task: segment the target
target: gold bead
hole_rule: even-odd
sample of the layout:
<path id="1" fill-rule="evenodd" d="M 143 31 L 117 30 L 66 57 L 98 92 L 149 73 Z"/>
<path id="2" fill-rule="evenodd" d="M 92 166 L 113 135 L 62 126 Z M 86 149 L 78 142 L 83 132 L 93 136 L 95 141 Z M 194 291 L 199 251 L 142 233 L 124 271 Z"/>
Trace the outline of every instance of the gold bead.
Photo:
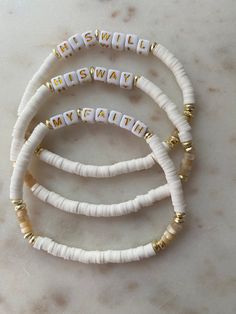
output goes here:
<path id="1" fill-rule="evenodd" d="M 46 120 L 45 124 L 49 129 L 53 129 L 53 128 L 50 121 L 48 120 Z"/>
<path id="2" fill-rule="evenodd" d="M 24 234 L 24 239 L 28 239 L 33 236 L 33 233 L 31 232 L 27 232 L 29 233 Z"/>
<path id="3" fill-rule="evenodd" d="M 185 213 L 180 213 L 176 212 L 175 214 L 174 221 L 175 222 L 178 224 L 181 224 L 185 222 L 186 213 L 185 215 Z"/>
<path id="4" fill-rule="evenodd" d="M 150 51 L 152 52 L 158 44 L 157 42 L 153 42 L 150 47 Z"/>
<path id="5" fill-rule="evenodd" d="M 144 135 L 144 139 L 147 141 L 149 139 L 153 136 L 153 133 L 150 131 L 148 129 Z"/>
<path id="6" fill-rule="evenodd" d="M 92 79 L 94 78 L 95 67 L 94 66 L 90 66 L 89 69 L 90 74 Z"/>
<path id="7" fill-rule="evenodd" d="M 55 56 L 59 59 L 63 58 L 62 57 L 58 51 L 56 50 L 58 49 L 53 49 L 52 51 Z"/>
<path id="8" fill-rule="evenodd" d="M 186 152 L 191 152 L 193 149 L 192 145 L 192 141 L 186 141 L 188 142 L 183 142 L 182 144 Z"/>
<path id="9" fill-rule="evenodd" d="M 97 41 L 99 41 L 100 31 L 101 30 L 97 29 L 95 31 L 95 37 Z"/>
<path id="10" fill-rule="evenodd" d="M 188 176 L 180 173 L 179 176 L 180 180 L 183 182 L 187 182 L 188 180 Z"/>
<path id="11" fill-rule="evenodd" d="M 25 203 L 21 203 L 21 204 L 15 206 L 15 211 L 22 210 L 22 209 L 26 209 L 26 204 Z"/>
<path id="12" fill-rule="evenodd" d="M 138 79 L 139 80 L 141 76 L 139 75 L 135 75 L 134 78 L 134 86 L 138 85 L 137 84 Z"/>
<path id="13" fill-rule="evenodd" d="M 29 242 L 32 246 L 34 244 L 37 238 L 37 236 L 36 235 L 32 235 L 29 239 Z"/>
<path id="14" fill-rule="evenodd" d="M 21 205 L 23 202 L 23 200 L 21 199 L 12 199 L 11 201 L 13 205 Z"/>
<path id="15" fill-rule="evenodd" d="M 51 83 L 50 82 L 46 82 L 45 85 L 51 92 L 54 92 L 54 89 Z"/>
<path id="16" fill-rule="evenodd" d="M 43 150 L 43 148 L 39 145 L 38 145 L 34 152 L 36 156 L 39 156 L 40 154 Z"/>
<path id="17" fill-rule="evenodd" d="M 173 135 L 172 135 L 165 141 L 169 148 L 172 149 L 179 143 L 179 138 Z"/>
<path id="18" fill-rule="evenodd" d="M 187 104 L 185 105 L 184 106 L 184 114 L 188 121 L 192 121 L 191 120 L 194 116 L 195 107 L 194 104 Z"/>

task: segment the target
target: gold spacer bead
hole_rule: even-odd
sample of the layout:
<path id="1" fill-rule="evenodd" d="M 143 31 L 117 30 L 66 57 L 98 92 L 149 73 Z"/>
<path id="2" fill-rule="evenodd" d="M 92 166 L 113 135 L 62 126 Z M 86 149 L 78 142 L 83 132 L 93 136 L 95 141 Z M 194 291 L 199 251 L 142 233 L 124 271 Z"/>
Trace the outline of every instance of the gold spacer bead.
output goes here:
<path id="1" fill-rule="evenodd" d="M 36 148 L 34 152 L 36 156 L 39 156 L 40 154 L 43 150 L 43 149 L 39 144 L 37 148 Z"/>
<path id="2" fill-rule="evenodd" d="M 188 180 L 188 176 L 185 175 L 180 173 L 179 176 L 180 180 L 183 182 L 187 182 Z"/>
<path id="3" fill-rule="evenodd" d="M 24 234 L 24 239 L 28 239 L 33 236 L 33 233 L 31 232 L 27 232 L 29 233 Z"/>
<path id="4" fill-rule="evenodd" d="M 34 244 L 37 238 L 37 236 L 36 235 L 32 235 L 29 239 L 29 242 L 32 246 Z"/>
<path id="5" fill-rule="evenodd" d="M 89 69 L 90 74 L 92 79 L 94 78 L 95 67 L 94 66 L 90 66 Z"/>
<path id="6" fill-rule="evenodd" d="M 153 133 L 152 132 L 148 130 L 144 135 L 144 139 L 147 141 L 149 139 L 153 136 Z"/>
<path id="7" fill-rule="evenodd" d="M 174 218 L 174 222 L 178 223 L 176 224 L 181 224 L 185 222 L 186 214 L 184 213 L 180 213 L 176 212 Z"/>
<path id="8" fill-rule="evenodd" d="M 58 51 L 56 50 L 58 49 L 53 49 L 52 51 L 55 56 L 59 59 L 63 58 L 62 57 Z"/>
<path id="9" fill-rule="evenodd" d="M 50 92 L 54 92 L 54 89 L 51 83 L 50 82 L 46 82 L 45 85 L 49 90 Z"/>
<path id="10" fill-rule="evenodd" d="M 139 75 L 135 75 L 134 77 L 134 81 L 133 82 L 135 87 L 137 84 L 138 79 L 139 80 L 141 76 Z"/>
<path id="11" fill-rule="evenodd" d="M 26 209 L 26 204 L 25 203 L 21 203 L 21 204 L 15 206 L 15 211 Z"/>
<path id="12" fill-rule="evenodd" d="M 12 199 L 11 202 L 13 205 L 19 205 L 23 204 L 23 200 L 21 199 Z"/>
<path id="13" fill-rule="evenodd" d="M 172 149 L 179 143 L 179 138 L 173 135 L 172 135 L 165 141 L 169 148 Z"/>
<path id="14" fill-rule="evenodd" d="M 97 29 L 95 31 L 95 37 L 97 41 L 99 41 L 100 31 L 101 30 Z"/>
<path id="15" fill-rule="evenodd" d="M 158 44 L 157 42 L 153 42 L 150 47 L 150 51 L 152 52 Z"/>
<path id="16" fill-rule="evenodd" d="M 182 144 L 186 152 L 191 152 L 193 149 L 192 145 L 192 141 L 186 141 L 188 142 L 183 142 Z"/>
<path id="17" fill-rule="evenodd" d="M 45 124 L 49 129 L 53 129 L 53 128 L 50 121 L 48 119 L 47 121 L 46 119 Z"/>

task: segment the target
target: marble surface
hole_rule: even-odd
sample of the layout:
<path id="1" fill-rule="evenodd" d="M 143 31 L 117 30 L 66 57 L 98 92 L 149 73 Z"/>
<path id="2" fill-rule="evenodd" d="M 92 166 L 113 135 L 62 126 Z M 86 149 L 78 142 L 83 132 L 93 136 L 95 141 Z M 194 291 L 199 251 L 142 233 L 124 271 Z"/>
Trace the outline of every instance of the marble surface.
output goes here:
<path id="1" fill-rule="evenodd" d="M 1 156 L 0 171 L 0 314 L 77 313 L 83 314 L 98 313 L 141 313 L 196 314 L 200 313 L 229 314 L 236 313 L 236 263 L 235 256 L 236 218 L 235 203 L 236 169 L 235 89 L 236 83 L 236 52 L 235 32 L 236 2 L 232 0 L 210 0 L 128 1 L 30 0 L 4 1 L 0 2 L 1 71 L 0 78 L 1 111 L 2 115 L 0 126 Z M 188 220 L 185 231 L 174 245 L 160 255 L 142 262 L 122 265 L 86 265 L 61 260 L 32 249 L 21 237 L 9 199 L 9 179 L 12 169 L 9 160 L 9 151 L 12 127 L 15 121 L 17 106 L 26 84 L 43 59 L 56 44 L 74 33 L 96 28 L 132 32 L 161 43 L 170 49 L 182 61 L 195 87 L 198 108 L 193 127 L 197 158 L 191 180 L 184 188 L 188 205 Z M 169 199 L 135 214 L 119 218 L 100 219 L 66 214 L 38 201 L 26 190 L 26 197 L 36 233 L 48 235 L 58 241 L 91 249 L 124 248 L 146 242 L 160 235 L 173 213 Z M 117 128 L 94 126 L 75 126 L 49 136 L 43 145 L 64 156 L 86 162 L 103 164 L 145 155 L 149 151 L 144 142 Z M 87 179 L 69 175 L 45 165 L 35 160 L 31 167 L 36 178 L 52 189 L 74 199 L 108 203 L 121 201 L 132 197 L 160 184 L 164 179 L 158 168 L 110 179 Z M 70 108 L 101 105 L 110 108 L 116 108 L 142 119 L 164 139 L 172 128 L 165 116 L 148 97 L 136 90 L 129 92 L 96 83 L 83 88 L 73 89 L 58 97 L 54 97 L 37 117 L 38 121 Z M 102 65 L 142 73 L 159 85 L 181 107 L 181 94 L 173 78 L 165 67 L 153 57 L 144 58 L 128 53 L 116 53 L 107 50 L 95 49 L 72 58 L 69 62 L 56 70 L 54 74 L 85 65 Z M 180 152 L 175 152 L 171 154 L 178 165 Z"/>

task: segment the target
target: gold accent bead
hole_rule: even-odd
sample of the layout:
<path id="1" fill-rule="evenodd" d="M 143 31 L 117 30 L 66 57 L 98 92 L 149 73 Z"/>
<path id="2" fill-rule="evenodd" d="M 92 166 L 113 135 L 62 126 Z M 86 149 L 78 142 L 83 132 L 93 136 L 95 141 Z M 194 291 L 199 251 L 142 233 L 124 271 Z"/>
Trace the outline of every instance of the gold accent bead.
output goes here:
<path id="1" fill-rule="evenodd" d="M 188 142 L 183 142 L 182 144 L 186 152 L 191 152 L 193 149 L 192 145 L 192 141 L 186 141 Z"/>
<path id="2" fill-rule="evenodd" d="M 180 173 L 179 176 L 180 180 L 183 182 L 187 182 L 188 180 L 188 176 L 185 175 Z"/>
<path id="3" fill-rule="evenodd" d="M 150 51 L 152 52 L 158 44 L 157 42 L 153 42 L 150 47 Z"/>
<path id="4" fill-rule="evenodd" d="M 152 242 L 152 246 L 156 254 L 164 248 L 163 244 L 159 242 L 161 241 L 159 240 L 153 240 Z"/>
<path id="5" fill-rule="evenodd" d="M 22 210 L 22 209 L 26 209 L 26 204 L 25 203 L 21 203 L 21 204 L 15 206 L 15 211 Z"/>
<path id="6" fill-rule="evenodd" d="M 174 221 L 175 222 L 178 224 L 181 224 L 185 222 L 186 213 L 185 215 L 185 213 L 180 213 L 176 212 L 175 214 Z"/>
<path id="7" fill-rule="evenodd" d="M 189 120 L 191 120 L 194 116 L 195 107 L 194 104 L 185 104 L 184 107 L 184 113 L 185 117 Z"/>
<path id="8" fill-rule="evenodd" d="M 153 133 L 152 132 L 148 130 L 144 135 L 144 139 L 147 141 L 149 139 L 153 136 Z"/>
<path id="9" fill-rule="evenodd" d="M 53 49 L 52 51 L 55 56 L 59 59 L 63 58 L 62 57 L 58 51 L 56 50 L 58 49 Z"/>
<path id="10" fill-rule="evenodd" d="M 94 78 L 95 67 L 94 66 L 90 66 L 89 69 L 90 74 L 92 79 Z"/>
<path id="11" fill-rule="evenodd" d="M 95 37 L 97 41 L 99 41 L 100 31 L 101 30 L 97 29 L 95 31 Z"/>
<path id="12" fill-rule="evenodd" d="M 29 233 L 24 234 L 24 239 L 28 239 L 32 237 L 33 235 L 33 233 L 31 232 L 27 232 Z"/>
<path id="13" fill-rule="evenodd" d="M 45 85 L 51 92 L 54 92 L 54 89 L 51 83 L 50 82 L 46 82 Z"/>
<path id="14" fill-rule="evenodd" d="M 39 145 L 38 145 L 34 152 L 36 156 L 39 156 L 40 154 L 44 149 Z"/>
<path id="15" fill-rule="evenodd" d="M 48 119 L 47 121 L 46 119 L 45 124 L 49 129 L 53 129 L 53 128 L 50 121 Z"/>
<path id="16" fill-rule="evenodd" d="M 138 85 L 137 84 L 138 79 L 139 80 L 141 76 L 139 75 L 135 75 L 134 78 L 134 86 Z"/>
<path id="17" fill-rule="evenodd" d="M 29 242 L 32 246 L 34 244 L 37 238 L 37 236 L 36 235 L 32 235 L 29 239 Z"/>
<path id="18" fill-rule="evenodd" d="M 12 199 L 11 201 L 13 205 L 21 205 L 23 202 L 23 200 L 21 199 Z"/>

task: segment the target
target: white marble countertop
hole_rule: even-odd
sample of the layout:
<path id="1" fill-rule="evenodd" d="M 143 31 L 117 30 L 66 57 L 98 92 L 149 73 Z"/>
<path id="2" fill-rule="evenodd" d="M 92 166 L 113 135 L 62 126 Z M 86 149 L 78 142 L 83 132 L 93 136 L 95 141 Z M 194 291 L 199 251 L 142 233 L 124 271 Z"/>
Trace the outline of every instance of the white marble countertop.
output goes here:
<path id="1" fill-rule="evenodd" d="M 227 314 L 236 313 L 236 247 L 235 243 L 236 231 L 235 189 L 236 185 L 236 134 L 235 121 L 236 51 L 235 32 L 236 2 L 232 0 L 218 0 L 121 1 L 37 0 L 0 1 L 0 62 L 1 106 L 2 116 L 0 126 L 1 154 L 0 175 L 0 314 L 75 313 L 83 314 L 96 313 L 144 313 L 193 314 L 202 313 Z M 197 112 L 193 127 L 197 158 L 191 179 L 185 187 L 189 215 L 186 229 L 173 246 L 160 255 L 142 262 L 122 265 L 86 265 L 62 260 L 32 249 L 21 237 L 9 199 L 9 179 L 12 169 L 9 160 L 9 151 L 12 127 L 15 121 L 17 106 L 26 84 L 44 58 L 55 45 L 72 34 L 95 28 L 137 33 L 143 37 L 160 42 L 171 50 L 182 62 L 194 85 L 197 99 Z M 165 201 L 127 217 L 105 219 L 70 215 L 39 202 L 26 190 L 30 213 L 35 228 L 38 232 L 69 244 L 89 248 L 124 248 L 146 242 L 160 235 L 171 215 L 171 201 Z M 36 177 L 48 187 L 69 197 L 80 200 L 106 203 L 121 201 L 130 198 L 164 182 L 163 177 L 157 168 L 111 179 L 98 180 L 81 178 L 69 175 L 35 161 L 31 168 Z M 147 154 L 148 149 L 142 141 L 117 129 L 97 126 L 84 126 L 78 130 L 74 127 L 48 137 L 44 145 L 65 156 L 86 162 L 103 164 Z M 136 90 L 130 92 L 95 84 L 82 88 L 74 89 L 52 100 L 37 117 L 42 119 L 70 108 L 101 105 L 110 108 L 118 108 L 143 120 L 164 138 L 172 128 L 166 118 L 149 98 Z M 153 58 L 144 58 L 128 53 L 115 53 L 98 48 L 70 59 L 66 66 L 57 70 L 55 74 L 84 65 L 105 65 L 144 74 L 158 84 L 181 107 L 181 95 L 173 78 L 165 67 Z M 174 158 L 178 164 L 178 158 L 174 152 Z"/>

